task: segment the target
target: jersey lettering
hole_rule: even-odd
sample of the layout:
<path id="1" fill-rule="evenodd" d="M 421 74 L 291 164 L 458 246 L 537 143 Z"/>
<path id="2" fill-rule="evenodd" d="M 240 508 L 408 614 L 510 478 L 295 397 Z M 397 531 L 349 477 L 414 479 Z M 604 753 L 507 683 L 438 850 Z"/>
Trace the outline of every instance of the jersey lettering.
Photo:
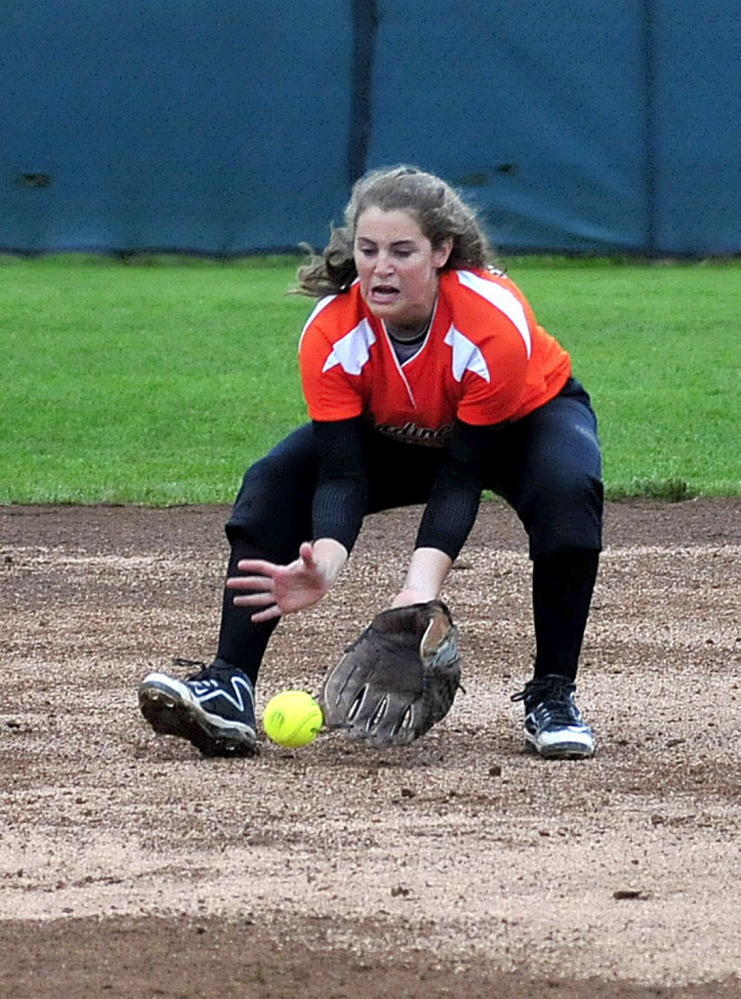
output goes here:
<path id="1" fill-rule="evenodd" d="M 401 427 L 385 424 L 376 424 L 375 429 L 386 436 L 432 447 L 442 447 L 447 445 L 453 429 L 452 424 L 433 429 L 418 426 L 412 423 L 408 423 Z"/>

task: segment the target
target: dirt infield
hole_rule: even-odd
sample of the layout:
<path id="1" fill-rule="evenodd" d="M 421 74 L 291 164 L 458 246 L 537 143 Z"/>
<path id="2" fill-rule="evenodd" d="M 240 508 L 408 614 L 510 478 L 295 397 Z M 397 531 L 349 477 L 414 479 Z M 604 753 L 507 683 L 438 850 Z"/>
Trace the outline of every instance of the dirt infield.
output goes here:
<path id="1" fill-rule="evenodd" d="M 529 675 L 532 652 L 528 565 L 522 532 L 507 506 L 487 503 L 444 593 L 461 629 L 465 689 L 447 719 L 410 748 L 378 752 L 331 734 L 296 752 L 264 744 L 257 760 L 205 761 L 185 744 L 152 735 L 137 712 L 135 687 L 143 674 L 175 657 L 211 657 L 225 562 L 224 509 L 0 507 L 2 693 L 0 712 L 0 996 L 27 999 L 98 997 L 372 999 L 394 995 L 411 999 L 515 999 L 548 996 L 576 999 L 741 997 L 741 730 L 739 704 L 741 649 L 741 499 L 611 504 L 607 511 L 606 546 L 583 656 L 579 701 L 600 742 L 592 761 L 548 763 L 525 754 L 520 736 L 521 708 L 508 700 Z M 316 610 L 280 623 L 258 688 L 258 712 L 272 694 L 290 685 L 315 690 L 340 651 L 399 585 L 418 509 L 371 517 L 339 587 Z"/>

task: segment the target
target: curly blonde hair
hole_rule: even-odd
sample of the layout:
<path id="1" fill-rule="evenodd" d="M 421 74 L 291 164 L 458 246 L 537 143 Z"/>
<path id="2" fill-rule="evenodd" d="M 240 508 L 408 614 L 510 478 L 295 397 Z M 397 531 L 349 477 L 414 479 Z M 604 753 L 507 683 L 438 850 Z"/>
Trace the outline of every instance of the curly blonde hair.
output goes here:
<path id="1" fill-rule="evenodd" d="M 346 291 L 357 277 L 353 251 L 356 225 L 360 215 L 371 206 L 386 211 L 402 210 L 414 218 L 435 250 L 449 238 L 453 239 L 453 249 L 442 271 L 466 268 L 483 269 L 490 263 L 493 251 L 475 213 L 447 183 L 436 176 L 413 167 L 404 165 L 370 171 L 355 183 L 344 213 L 344 226 L 331 228 L 329 243 L 319 256 L 308 248 L 311 259 L 297 270 L 297 292 L 314 298 Z"/>

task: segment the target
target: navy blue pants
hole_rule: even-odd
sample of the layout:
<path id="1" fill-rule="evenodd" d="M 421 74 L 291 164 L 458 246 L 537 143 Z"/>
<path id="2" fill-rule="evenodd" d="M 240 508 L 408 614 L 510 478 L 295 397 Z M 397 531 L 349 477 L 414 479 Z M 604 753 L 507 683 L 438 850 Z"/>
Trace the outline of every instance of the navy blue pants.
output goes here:
<path id="1" fill-rule="evenodd" d="M 601 549 L 602 508 L 601 461 L 595 417 L 585 390 L 572 378 L 559 396 L 538 410 L 501 431 L 487 464 L 484 487 L 502 496 L 517 512 L 529 537 L 531 558 L 536 559 L 570 549 Z M 247 471 L 227 525 L 229 540 L 238 534 L 275 555 L 277 562 L 294 560 L 300 542 L 311 539 L 311 505 L 317 478 L 317 463 L 311 424 L 298 428 Z M 444 457 L 442 449 L 411 445 L 371 432 L 368 447 L 368 514 L 402 506 L 425 503 Z"/>
<path id="2" fill-rule="evenodd" d="M 536 644 L 535 676 L 557 673 L 575 678 L 602 542 L 603 490 L 601 480 L 601 457 L 596 420 L 587 392 L 572 378 L 550 403 L 500 431 L 487 459 L 484 487 L 500 495 L 515 509 L 528 536 L 530 557 L 533 561 L 533 597 Z M 293 432 L 247 471 L 225 530 L 233 548 L 228 574 L 235 574 L 238 558 L 263 557 L 282 563 L 294 560 L 300 543 L 312 538 L 311 507 L 317 480 L 317 460 L 311 424 Z M 444 456 L 440 449 L 410 445 L 369 431 L 368 454 L 368 514 L 402 506 L 426 503 Z M 255 677 L 273 624 L 258 626 L 247 623 L 248 613 L 236 607 L 226 591 L 218 655 Z"/>

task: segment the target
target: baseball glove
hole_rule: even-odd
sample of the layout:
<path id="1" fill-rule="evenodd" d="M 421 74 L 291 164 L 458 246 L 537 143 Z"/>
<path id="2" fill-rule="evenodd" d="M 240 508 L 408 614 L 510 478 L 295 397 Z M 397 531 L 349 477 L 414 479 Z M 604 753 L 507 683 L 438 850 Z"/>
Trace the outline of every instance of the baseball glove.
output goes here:
<path id="1" fill-rule="evenodd" d="M 460 663 L 457 645 L 457 632 L 448 609 L 440 600 L 382 611 L 356 640 L 348 646 L 339 662 L 326 678 L 319 696 L 327 728 L 344 730 L 350 737 L 365 740 L 374 745 L 408 744 L 425 733 L 448 713 L 460 684 Z"/>

